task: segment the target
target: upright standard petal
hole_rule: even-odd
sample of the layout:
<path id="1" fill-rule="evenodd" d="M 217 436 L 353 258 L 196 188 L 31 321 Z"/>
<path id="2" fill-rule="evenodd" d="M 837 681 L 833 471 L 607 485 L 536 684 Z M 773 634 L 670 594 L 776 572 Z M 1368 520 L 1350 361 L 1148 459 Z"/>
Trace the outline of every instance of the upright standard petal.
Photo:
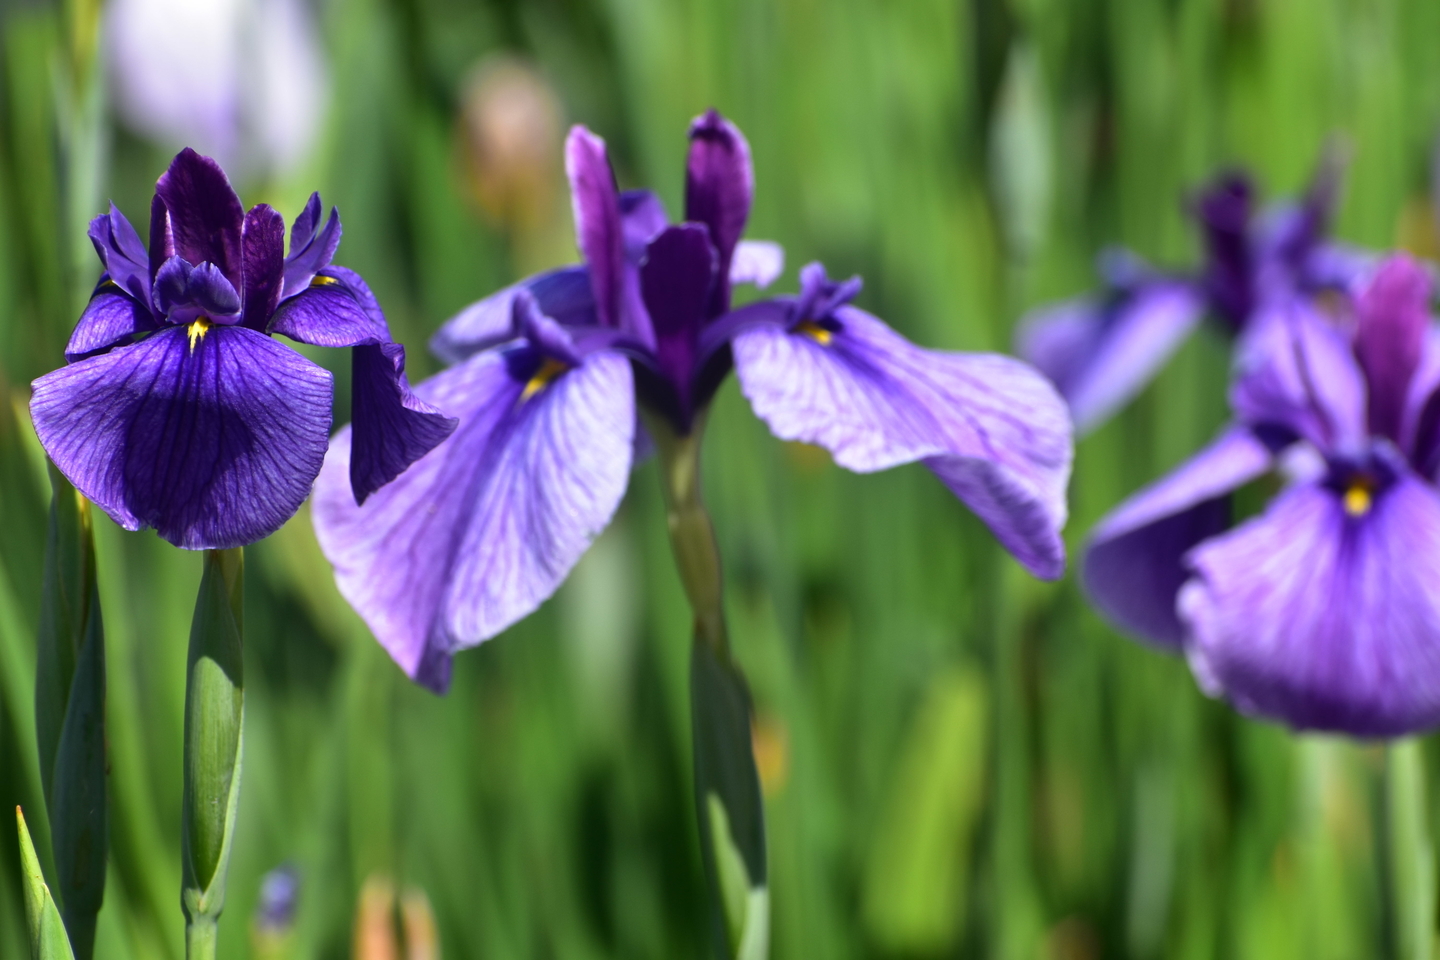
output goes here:
<path id="1" fill-rule="evenodd" d="M 1082 558 L 1082 580 L 1090 599 L 1111 621 L 1127 632 L 1162 646 L 1179 649 L 1186 633 L 1176 611 L 1176 595 L 1190 575 L 1182 560 L 1195 545 L 1226 530 L 1232 521 L 1228 494 L 1268 471 L 1273 461 L 1269 449 L 1245 427 L 1231 427 L 1207 448 L 1165 478 L 1134 495 L 1103 519 L 1091 534 Z"/>
<path id="2" fill-rule="evenodd" d="M 739 130 L 712 108 L 693 122 L 689 133 L 691 144 L 687 160 L 685 208 L 686 220 L 706 224 L 717 253 L 720 282 L 711 294 L 710 315 L 717 316 L 729 310 L 729 276 L 734 250 L 743 232 L 753 200 L 754 182 L 749 145 Z"/>
<path id="3" fill-rule="evenodd" d="M 786 303 L 773 302 L 743 309 L 758 321 L 740 328 L 731 345 L 742 391 L 777 437 L 823 445 L 845 468 L 864 473 L 921 460 L 987 523 L 1003 545 L 1037 576 L 1053 580 L 1064 571 L 1064 547 L 1060 535 L 1066 516 L 1065 494 L 1072 454 L 1070 421 L 1063 402 L 1044 378 L 1022 362 L 998 355 L 945 353 L 919 349 L 866 312 L 842 306 L 824 320 L 792 323 Z M 769 311 L 774 322 L 758 322 Z"/>
<path id="4" fill-rule="evenodd" d="M 168 212 L 169 232 L 174 244 L 174 253 L 195 266 L 205 261 L 215 264 L 236 290 L 242 287 L 242 226 L 246 212 L 228 179 L 217 163 L 187 147 L 178 154 L 156 184 L 156 194 Z"/>
<path id="5" fill-rule="evenodd" d="M 70 481 L 127 530 L 149 526 L 175 545 L 190 549 L 230 548 L 253 542 L 277 530 L 300 506 L 321 466 L 330 426 L 331 378 L 328 372 L 270 338 L 243 327 L 216 326 L 194 340 L 183 326 L 163 330 L 140 342 L 61 368 L 35 381 L 30 411 L 43 447 Z"/>
<path id="6" fill-rule="evenodd" d="M 1200 195 L 1195 204 L 1195 214 L 1201 225 L 1206 247 L 1206 260 L 1202 280 L 1210 301 L 1221 317 L 1237 330 L 1245 324 L 1255 306 L 1255 252 L 1251 243 L 1250 228 L 1254 191 L 1248 177 L 1238 171 L 1222 175 Z"/>
<path id="7" fill-rule="evenodd" d="M 717 257 L 707 230 L 701 225 L 688 223 L 667 229 L 650 244 L 648 256 L 640 272 L 641 291 L 655 332 L 655 359 L 664 380 L 676 392 L 678 428 L 688 431 L 693 399 L 691 394 L 698 358 L 698 339 L 717 276 Z"/>
<path id="8" fill-rule="evenodd" d="M 1407 473 L 1375 499 L 1367 513 L 1352 516 L 1337 492 L 1317 484 L 1298 484 L 1281 495 L 1264 515 L 1198 547 L 1189 558 L 1196 575 L 1181 592 L 1179 607 L 1192 636 L 1188 653 L 1198 679 L 1211 695 L 1223 695 L 1244 712 L 1278 719 L 1296 728 L 1335 731 L 1363 737 L 1394 737 L 1440 725 L 1440 500 L 1434 488 Z"/>
<path id="9" fill-rule="evenodd" d="M 633 190 L 620 193 L 620 212 L 622 220 L 626 261 L 636 266 L 643 258 L 647 245 L 669 225 L 668 217 L 661 199 L 649 190 Z"/>
<path id="10" fill-rule="evenodd" d="M 564 268 L 537 275 L 503 289 L 465 308 L 441 326 L 430 341 L 430 350 L 446 363 L 456 364 L 481 351 L 515 338 L 516 332 L 513 327 L 513 302 L 519 292 L 524 289 L 531 294 L 544 314 L 568 326 L 592 326 L 598 323 L 594 297 L 587 268 L 582 266 Z"/>
<path id="11" fill-rule="evenodd" d="M 106 273 L 116 286 L 141 304 L 150 303 L 150 273 L 148 255 L 135 229 L 112 202 L 109 213 L 95 218 L 90 223 L 88 234 Z"/>
<path id="12" fill-rule="evenodd" d="M 624 282 L 624 233 L 616 185 L 603 140 L 580 125 L 571 129 L 566 145 L 566 170 L 570 181 L 577 242 L 588 267 L 598 323 L 617 328 L 621 323 Z"/>
<path id="13" fill-rule="evenodd" d="M 1402 254 L 1388 259 L 1358 299 L 1355 352 L 1368 384 L 1368 425 L 1371 433 L 1399 440 L 1411 381 L 1421 361 L 1426 333 L 1430 323 L 1429 311 L 1432 283 L 1428 272 L 1412 259 Z"/>
<path id="14" fill-rule="evenodd" d="M 1142 390 L 1192 332 L 1203 315 L 1205 304 L 1200 291 L 1187 280 L 1155 279 L 1106 303 L 1087 298 L 1058 305 L 1027 319 L 1017 337 L 1018 352 L 1050 377 L 1068 401 L 1078 434 L 1089 433 Z"/>
<path id="15" fill-rule="evenodd" d="M 312 193 L 307 205 L 292 225 L 289 255 L 285 257 L 283 298 L 292 296 L 306 289 L 315 275 L 331 263 L 341 239 L 342 230 L 337 210 L 332 207 L 329 217 L 322 228 L 319 221 L 322 209 L 319 193 Z"/>
<path id="16" fill-rule="evenodd" d="M 264 332 L 270 318 L 279 302 L 285 279 L 283 217 L 267 204 L 259 204 L 246 214 L 243 226 L 243 310 L 241 322 L 249 328 Z"/>
<path id="17" fill-rule="evenodd" d="M 534 610 L 556 589 L 595 536 L 609 523 L 627 485 L 635 415 L 630 362 L 616 354 L 593 354 L 581 366 L 550 374 L 534 350 L 484 352 L 420 385 L 416 392 L 427 402 L 460 416 L 460 426 L 452 436 L 357 508 L 348 488 L 349 433 L 337 435 L 317 486 L 314 520 L 318 537 L 344 594 L 406 674 L 440 692 L 448 686 L 450 654 L 488 639 Z"/>

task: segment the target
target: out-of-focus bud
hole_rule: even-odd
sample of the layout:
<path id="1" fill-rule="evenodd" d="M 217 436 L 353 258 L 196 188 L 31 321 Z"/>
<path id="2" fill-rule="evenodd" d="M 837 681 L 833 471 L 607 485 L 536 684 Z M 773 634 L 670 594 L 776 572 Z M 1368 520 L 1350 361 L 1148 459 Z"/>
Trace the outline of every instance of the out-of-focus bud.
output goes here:
<path id="1" fill-rule="evenodd" d="M 259 960 L 283 960 L 290 955 L 293 927 L 300 886 L 299 873 L 293 865 L 285 864 L 268 872 L 262 880 L 259 900 L 252 921 L 251 931 L 252 953 Z"/>
<path id="2" fill-rule="evenodd" d="M 460 138 L 469 190 L 485 215 L 511 233 L 532 233 L 552 220 L 561 186 L 558 159 L 561 155 L 562 109 L 555 91 L 535 67 L 513 56 L 499 56 L 482 61 L 473 68 L 463 86 Z"/>
<path id="3" fill-rule="evenodd" d="M 401 899 L 401 911 L 405 942 L 405 960 L 441 960 L 437 926 L 430 902 L 423 890 L 413 886 L 406 889 Z"/>
<path id="4" fill-rule="evenodd" d="M 395 889 L 389 878 L 381 874 L 372 874 L 366 881 L 361 891 L 354 924 L 353 960 L 399 960 L 399 951 L 394 923 L 395 903 Z"/>
<path id="5" fill-rule="evenodd" d="M 326 76 L 322 53 L 303 0 L 111 0 L 104 18 L 112 97 L 119 114 L 129 127 L 168 148 L 189 145 L 245 177 L 285 176 L 306 158 L 320 129 L 326 93 Z"/>

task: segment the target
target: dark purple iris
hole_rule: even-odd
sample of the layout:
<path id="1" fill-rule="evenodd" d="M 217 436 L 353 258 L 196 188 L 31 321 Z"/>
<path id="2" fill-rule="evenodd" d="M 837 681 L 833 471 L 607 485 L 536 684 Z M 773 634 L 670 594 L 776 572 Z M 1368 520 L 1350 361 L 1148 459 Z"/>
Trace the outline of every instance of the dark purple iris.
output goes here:
<path id="1" fill-rule="evenodd" d="M 1205 690 L 1228 698 L 1244 711 L 1282 720 L 1293 726 L 1369 736 L 1395 736 L 1440 725 L 1440 415 L 1440 338 L 1428 315 L 1432 282 L 1424 269 L 1404 256 L 1385 261 L 1339 320 L 1297 299 L 1255 316 L 1240 343 L 1231 401 L 1236 422 L 1214 443 L 1170 476 L 1131 498 L 1098 526 L 1085 553 L 1083 579 L 1094 601 L 1115 623 L 1149 640 L 1185 653 Z M 1261 515 L 1232 528 L 1228 494 L 1277 467 L 1289 482 Z"/>
<path id="2" fill-rule="evenodd" d="M 1064 493 L 1071 457 L 1070 429 L 1063 403 L 1042 376 L 1013 358 L 921 350 L 851 303 L 860 282 L 832 283 L 817 263 L 803 269 L 801 294 L 729 309 L 732 283 L 769 283 L 782 269 L 779 247 L 740 240 L 752 205 L 753 179 L 748 146 L 738 130 L 712 110 L 691 126 L 683 224 L 670 224 L 658 199 L 647 192 L 619 193 L 601 140 L 582 127 L 573 129 L 566 147 L 578 240 L 586 264 L 533 277 L 468 308 L 441 328 L 431 345 L 455 366 L 416 388 L 422 398 L 461 417 L 455 434 L 360 509 L 342 493 L 350 439 L 342 430 L 317 484 L 315 528 L 342 590 L 406 673 L 437 690 L 446 687 L 452 653 L 495 635 L 546 600 L 612 516 L 626 489 L 637 446 L 637 403 L 655 414 L 675 434 L 687 435 L 732 365 L 745 395 L 778 437 L 824 445 L 842 467 L 865 472 L 921 461 L 991 526 L 1001 543 L 1035 574 L 1052 579 L 1063 572 Z"/>
<path id="3" fill-rule="evenodd" d="M 353 347 L 355 429 L 349 479 L 355 502 L 361 502 L 448 436 L 456 424 L 412 395 L 404 374 L 404 348 L 391 340 L 382 311 L 359 275 L 330 263 L 342 234 L 336 212 L 322 225 L 318 193 L 293 224 L 288 258 L 281 215 L 263 203 L 246 212 L 218 164 L 186 148 L 159 179 L 151 208 L 149 254 L 134 229 L 117 208 L 91 222 L 90 235 L 105 270 L 65 349 L 68 365 L 36 380 L 30 409 L 46 452 L 71 482 L 127 530 L 153 526 L 164 539 L 187 549 L 229 548 L 253 542 L 277 530 L 303 503 L 323 462 L 331 423 L 332 375 L 271 337 L 274 333 L 319 346 Z"/>
<path id="4" fill-rule="evenodd" d="M 1079 433 L 1090 432 L 1140 391 L 1208 313 L 1233 335 L 1242 332 L 1258 312 L 1292 297 L 1309 298 L 1324 290 L 1346 290 L 1373 265 L 1373 258 L 1326 239 L 1338 184 L 1338 169 L 1329 155 L 1302 201 L 1256 216 L 1253 185 L 1242 172 L 1222 174 L 1197 197 L 1191 208 L 1202 234 L 1206 259 L 1197 274 L 1167 273 L 1154 270 L 1129 251 L 1108 251 L 1100 260 L 1104 291 L 1043 308 L 1024 320 L 1017 334 L 1017 351 L 1053 380 L 1069 402 Z"/>

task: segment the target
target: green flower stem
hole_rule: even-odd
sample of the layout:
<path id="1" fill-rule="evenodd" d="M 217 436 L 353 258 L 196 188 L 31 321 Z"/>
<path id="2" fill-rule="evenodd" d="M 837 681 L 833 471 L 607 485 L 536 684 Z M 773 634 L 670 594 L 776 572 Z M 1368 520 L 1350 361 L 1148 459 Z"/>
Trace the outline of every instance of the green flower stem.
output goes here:
<path id="1" fill-rule="evenodd" d="M 182 904 L 187 920 L 186 944 L 188 960 L 214 960 L 217 922 L 224 905 L 226 876 L 236 818 L 243 745 L 243 670 L 242 643 L 243 551 L 236 549 L 206 551 L 203 575 L 192 624 L 188 659 L 184 744 L 184 790 L 182 836 Z"/>
<path id="2" fill-rule="evenodd" d="M 1385 954 L 1395 960 L 1430 960 L 1435 933 L 1435 874 L 1434 853 L 1428 832 L 1424 785 L 1424 765 L 1421 742 L 1413 738 L 1391 742 L 1386 748 L 1381 811 L 1381 858 Z"/>
<path id="3" fill-rule="evenodd" d="M 761 960 L 768 955 L 769 911 L 763 804 L 752 745 L 752 704 L 745 678 L 731 658 L 723 611 L 723 588 L 720 561 L 712 523 L 701 498 L 699 457 L 704 414 L 699 415 L 688 433 L 679 433 L 668 420 L 648 415 L 646 425 L 658 448 L 670 538 L 679 573 L 695 617 L 691 664 L 691 702 L 696 810 L 711 906 L 713 938 L 717 955 L 742 960 Z"/>

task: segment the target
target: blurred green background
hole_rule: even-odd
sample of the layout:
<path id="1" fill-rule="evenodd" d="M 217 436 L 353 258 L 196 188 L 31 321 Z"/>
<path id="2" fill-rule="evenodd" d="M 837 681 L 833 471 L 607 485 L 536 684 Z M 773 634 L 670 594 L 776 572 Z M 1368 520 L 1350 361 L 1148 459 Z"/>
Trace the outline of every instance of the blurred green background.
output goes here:
<path id="1" fill-rule="evenodd" d="M 236 177 L 245 203 L 272 201 L 290 218 L 313 188 L 341 209 L 346 233 L 337 259 L 368 278 L 410 352 L 412 380 L 435 371 L 423 343 L 455 309 L 532 270 L 575 258 L 558 145 L 568 122 L 585 122 L 609 141 L 623 187 L 652 186 L 680 213 L 686 122 L 712 104 L 738 122 L 753 146 L 758 191 L 749 236 L 782 241 L 790 259 L 781 292 L 808 259 L 866 277 L 860 302 L 920 343 L 952 349 L 1008 349 L 1013 322 L 1030 306 L 1089 288 L 1095 251 L 1120 242 L 1165 265 L 1193 264 L 1199 254 L 1183 198 L 1223 164 L 1245 164 L 1272 198 L 1300 190 L 1328 134 L 1342 133 L 1354 151 L 1337 232 L 1356 243 L 1435 251 L 1428 168 L 1440 120 L 1440 2 L 1424 0 L 323 0 L 308 9 L 329 82 L 313 148 L 292 165 Z M 816 450 L 776 442 L 754 418 L 731 381 L 720 393 L 706 440 L 705 480 L 726 563 L 732 635 L 757 700 L 756 748 L 768 802 L 775 958 L 1372 958 L 1380 945 L 1375 845 L 1379 752 L 1246 721 L 1199 694 L 1184 664 L 1120 638 L 1089 611 L 1074 582 L 1033 583 L 923 468 L 853 477 Z M 243 793 L 220 956 L 388 959 L 362 932 L 390 918 L 383 877 L 403 894 L 413 960 L 426 955 L 426 900 L 448 958 L 703 957 L 704 891 L 690 793 L 687 608 L 671 563 L 654 463 L 640 466 L 620 515 L 551 603 L 505 635 L 457 658 L 453 690 L 443 700 L 407 683 L 338 596 L 303 513 L 247 554 L 248 709 Z M 53 367 L 98 271 L 82 230 L 107 197 L 142 224 L 152 184 L 180 142 L 142 138 L 105 106 L 116 69 L 86 68 L 93 5 L 4 0 L 0 86 L 0 751 L 0 801 L 23 804 L 42 847 L 49 845 L 33 744 L 34 639 L 48 486 L 25 412 L 29 380 Z M 97 957 L 178 960 L 181 739 L 185 646 L 201 559 L 99 517 L 98 550 L 108 644 L 112 856 Z M 1226 345 L 1209 331 L 1191 342 L 1137 404 L 1078 447 L 1069 534 L 1072 551 L 1102 512 L 1202 444 L 1225 418 Z M 262 875 L 288 861 L 303 878 L 293 930 L 278 939 L 251 928 Z M 0 956 L 25 956 L 15 835 L 0 829 Z M 212 68 L 208 49 L 154 52 L 178 86 Z M 345 355 L 313 353 L 338 373 L 337 423 L 348 416 Z"/>

